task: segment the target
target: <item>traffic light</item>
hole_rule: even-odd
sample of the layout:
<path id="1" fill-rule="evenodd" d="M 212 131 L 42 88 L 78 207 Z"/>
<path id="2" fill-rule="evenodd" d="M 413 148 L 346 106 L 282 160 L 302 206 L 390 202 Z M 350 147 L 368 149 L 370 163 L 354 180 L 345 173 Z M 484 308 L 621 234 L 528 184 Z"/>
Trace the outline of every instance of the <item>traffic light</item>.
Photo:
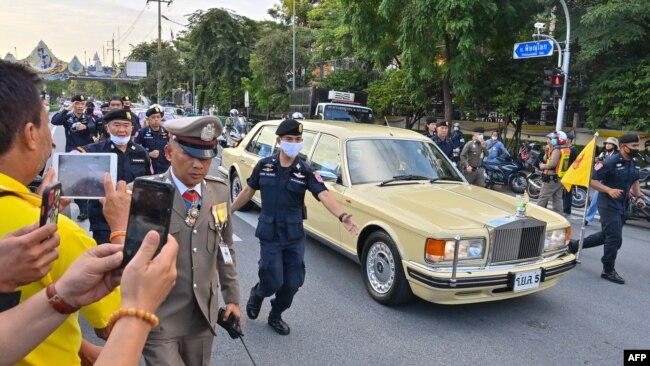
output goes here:
<path id="1" fill-rule="evenodd" d="M 544 69 L 543 90 L 543 97 L 547 99 L 552 99 L 561 98 L 563 90 L 564 84 L 564 76 L 561 69 L 557 68 L 552 69 Z"/>

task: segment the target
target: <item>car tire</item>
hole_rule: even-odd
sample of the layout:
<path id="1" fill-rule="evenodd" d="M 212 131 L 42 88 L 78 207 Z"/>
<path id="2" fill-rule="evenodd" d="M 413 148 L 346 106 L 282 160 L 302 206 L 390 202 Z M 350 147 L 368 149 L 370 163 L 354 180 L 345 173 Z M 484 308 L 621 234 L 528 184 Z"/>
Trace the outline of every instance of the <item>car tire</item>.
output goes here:
<path id="1" fill-rule="evenodd" d="M 394 242 L 389 235 L 382 231 L 376 231 L 367 238 L 364 244 L 361 261 L 362 263 L 364 284 L 371 297 L 378 302 L 384 305 L 390 306 L 404 303 L 412 298 L 412 293 L 404 272 L 399 253 Z"/>
<path id="2" fill-rule="evenodd" d="M 230 184 L 230 189 L 231 201 L 234 202 L 238 194 L 243 190 L 243 186 L 240 178 L 237 173 L 233 173 Z M 255 204 L 251 201 L 249 201 L 238 209 L 243 212 L 251 210 Z"/>

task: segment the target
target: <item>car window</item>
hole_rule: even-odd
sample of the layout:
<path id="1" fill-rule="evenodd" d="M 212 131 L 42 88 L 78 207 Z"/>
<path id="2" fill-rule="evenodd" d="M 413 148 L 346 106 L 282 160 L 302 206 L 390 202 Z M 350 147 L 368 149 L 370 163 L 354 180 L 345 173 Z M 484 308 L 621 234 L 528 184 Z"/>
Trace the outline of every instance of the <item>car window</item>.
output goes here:
<path id="1" fill-rule="evenodd" d="M 299 155 L 303 160 L 307 160 L 307 155 L 311 150 L 316 138 L 316 134 L 317 133 L 313 132 L 304 131 L 302 136 L 303 138 L 303 147 Z"/>
<path id="2" fill-rule="evenodd" d="M 318 141 L 311 159 L 310 164 L 313 169 L 317 171 L 326 171 L 338 175 L 340 166 L 340 157 L 341 157 L 339 145 L 339 140 L 333 136 L 323 134 Z"/>
<path id="3" fill-rule="evenodd" d="M 346 142 L 346 158 L 352 184 L 379 182 L 390 179 L 396 176 L 409 175 L 421 176 L 430 179 L 445 179 L 456 180 L 461 179 L 451 165 L 444 157 L 440 151 L 434 147 L 432 143 L 422 141 L 390 139 L 359 139 Z"/>
<path id="4" fill-rule="evenodd" d="M 272 152 L 272 147 L 274 146 L 276 137 L 275 132 L 276 126 L 263 126 L 257 134 L 251 141 L 247 146 L 245 150 L 251 153 L 264 157 L 270 156 Z"/>

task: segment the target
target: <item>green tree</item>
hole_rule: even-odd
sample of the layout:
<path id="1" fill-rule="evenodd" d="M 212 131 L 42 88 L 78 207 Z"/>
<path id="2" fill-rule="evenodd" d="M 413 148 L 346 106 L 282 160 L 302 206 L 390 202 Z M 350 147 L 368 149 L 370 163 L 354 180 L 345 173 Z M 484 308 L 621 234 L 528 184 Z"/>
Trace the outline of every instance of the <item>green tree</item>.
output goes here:
<path id="1" fill-rule="evenodd" d="M 250 54 L 255 42 L 257 34 L 257 24 L 249 18 L 237 15 L 227 10 L 214 8 L 206 11 L 199 10 L 188 17 L 190 25 L 187 36 L 191 49 L 191 59 L 197 66 L 197 79 L 200 80 L 201 92 L 199 99 L 199 109 L 202 110 L 207 96 L 214 102 L 219 102 L 219 110 L 227 110 L 232 107 L 237 107 L 243 100 L 243 91 L 241 87 L 241 79 L 250 75 L 249 64 Z M 227 90 L 227 101 L 219 97 Z"/>

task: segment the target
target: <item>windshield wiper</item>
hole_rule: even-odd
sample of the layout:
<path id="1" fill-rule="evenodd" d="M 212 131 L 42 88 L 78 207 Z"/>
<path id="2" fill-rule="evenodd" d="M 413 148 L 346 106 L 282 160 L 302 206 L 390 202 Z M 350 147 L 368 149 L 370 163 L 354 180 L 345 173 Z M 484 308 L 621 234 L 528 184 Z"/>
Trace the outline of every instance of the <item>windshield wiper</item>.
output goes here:
<path id="1" fill-rule="evenodd" d="M 441 177 L 430 179 L 431 184 L 440 180 L 446 181 L 461 182 L 463 180 L 457 177 L 450 177 L 444 176 L 446 177 Z"/>
<path id="2" fill-rule="evenodd" d="M 384 186 L 390 183 L 398 181 L 402 181 L 423 180 L 429 180 L 430 178 L 424 176 L 416 175 L 398 175 L 396 176 L 395 176 L 391 179 L 386 180 L 380 183 L 379 186 Z"/>

